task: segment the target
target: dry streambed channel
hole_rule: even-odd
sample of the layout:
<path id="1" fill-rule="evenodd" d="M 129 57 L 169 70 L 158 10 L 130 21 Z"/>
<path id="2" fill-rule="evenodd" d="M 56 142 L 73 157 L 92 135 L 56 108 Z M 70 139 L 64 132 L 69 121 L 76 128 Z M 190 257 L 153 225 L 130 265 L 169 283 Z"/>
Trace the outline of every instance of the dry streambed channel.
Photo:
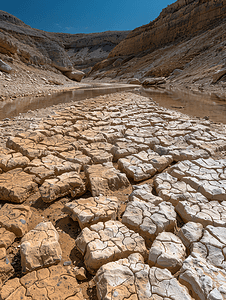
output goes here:
<path id="1" fill-rule="evenodd" d="M 226 299 L 226 161 L 225 157 L 226 143 L 226 126 L 222 123 L 215 123 L 211 120 L 189 116 L 181 112 L 160 106 L 149 97 L 141 96 L 140 92 L 120 91 L 113 94 L 95 95 L 71 102 L 56 104 L 49 107 L 38 107 L 16 116 L 6 114 L 0 124 L 0 300 L 30 299 L 35 300 L 117 299 L 142 300 L 147 299 L 164 300 L 201 299 L 215 300 Z"/>

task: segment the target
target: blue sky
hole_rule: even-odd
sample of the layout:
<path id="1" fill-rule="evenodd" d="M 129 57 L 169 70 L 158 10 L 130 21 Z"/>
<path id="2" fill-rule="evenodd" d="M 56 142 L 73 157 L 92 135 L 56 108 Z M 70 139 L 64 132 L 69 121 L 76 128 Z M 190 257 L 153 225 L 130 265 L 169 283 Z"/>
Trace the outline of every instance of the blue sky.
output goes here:
<path id="1" fill-rule="evenodd" d="M 7 0 L 1 2 L 0 9 L 14 15 L 32 27 L 51 32 L 80 33 L 102 32 L 109 30 L 131 30 L 137 27 L 148 23 L 156 18 L 164 7 L 176 1 L 174 0 L 121 0 L 110 1 L 104 0 L 53 0 Z"/>

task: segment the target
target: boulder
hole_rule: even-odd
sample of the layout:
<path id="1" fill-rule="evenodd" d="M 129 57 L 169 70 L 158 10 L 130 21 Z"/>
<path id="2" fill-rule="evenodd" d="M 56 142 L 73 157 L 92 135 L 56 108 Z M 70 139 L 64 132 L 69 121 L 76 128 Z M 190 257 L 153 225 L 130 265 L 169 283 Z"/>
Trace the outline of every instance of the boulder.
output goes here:
<path id="1" fill-rule="evenodd" d="M 0 71 L 2 71 L 8 73 L 12 73 L 13 72 L 13 68 L 12 68 L 7 64 L 0 59 Z"/>
<path id="2" fill-rule="evenodd" d="M 142 81 L 142 85 L 146 87 L 146 86 L 150 86 L 162 84 L 166 83 L 166 78 L 164 77 L 161 77 L 157 78 L 146 78 L 146 79 Z"/>
<path id="3" fill-rule="evenodd" d="M 129 79 L 127 83 L 130 84 L 141 85 L 141 84 L 140 80 L 136 78 L 131 78 L 133 79 Z"/>
<path id="4" fill-rule="evenodd" d="M 64 75 L 73 80 L 80 82 L 84 76 L 86 74 L 83 72 L 78 70 L 74 70 L 72 71 L 68 71 L 64 73 Z"/>
<path id="5" fill-rule="evenodd" d="M 24 236 L 21 241 L 21 245 L 20 249 L 21 257 L 22 272 L 26 273 L 33 270 L 61 262 L 62 254 L 61 248 L 59 242 L 59 235 L 54 227 L 51 222 L 41 222 L 33 229 L 26 234 Z"/>

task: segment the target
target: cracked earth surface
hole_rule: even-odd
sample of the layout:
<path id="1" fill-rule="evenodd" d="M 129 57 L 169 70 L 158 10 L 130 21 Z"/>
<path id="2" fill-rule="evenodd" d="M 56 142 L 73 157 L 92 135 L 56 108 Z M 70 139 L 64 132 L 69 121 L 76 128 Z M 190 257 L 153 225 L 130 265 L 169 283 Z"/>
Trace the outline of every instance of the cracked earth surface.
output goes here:
<path id="1" fill-rule="evenodd" d="M 20 115 L 12 120 L 0 120 L 0 299 L 55 299 L 116 299 L 121 300 L 166 299 L 179 300 L 186 299 L 211 300 L 226 299 L 226 158 L 226 126 L 202 119 L 192 118 L 181 113 L 160 107 L 150 99 L 133 93 L 123 92 L 55 106 Z"/>

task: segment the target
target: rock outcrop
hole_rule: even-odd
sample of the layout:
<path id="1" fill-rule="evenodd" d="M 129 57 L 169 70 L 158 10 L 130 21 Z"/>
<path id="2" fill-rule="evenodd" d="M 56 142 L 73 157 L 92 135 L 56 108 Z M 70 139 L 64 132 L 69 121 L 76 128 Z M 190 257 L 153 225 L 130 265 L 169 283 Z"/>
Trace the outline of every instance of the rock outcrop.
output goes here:
<path id="1" fill-rule="evenodd" d="M 31 28 L 23 22 L 9 13 L 0 10 L 0 53 L 19 58 L 22 62 L 46 67 L 51 66 L 63 72 L 65 75 L 74 80 L 80 81 L 82 77 L 72 71 L 74 68 L 85 69 L 106 58 L 112 49 L 122 40 L 126 37 L 129 32 L 128 31 L 96 33 L 92 34 L 75 34 L 51 33 Z M 6 68 L 6 64 L 0 63 L 0 70 L 2 64 L 8 73 L 11 71 L 10 66 Z"/>

